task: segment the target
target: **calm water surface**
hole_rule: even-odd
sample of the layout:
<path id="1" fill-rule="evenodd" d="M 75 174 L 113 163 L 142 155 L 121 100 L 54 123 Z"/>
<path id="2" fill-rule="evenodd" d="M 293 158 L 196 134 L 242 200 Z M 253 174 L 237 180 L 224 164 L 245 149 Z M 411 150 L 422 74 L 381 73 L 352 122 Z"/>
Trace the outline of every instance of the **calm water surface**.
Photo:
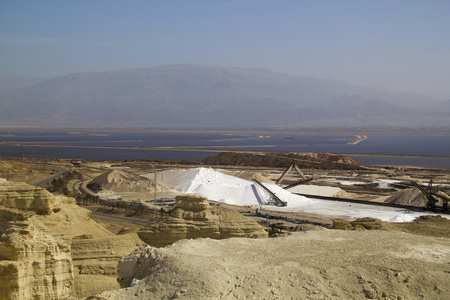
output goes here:
<path id="1" fill-rule="evenodd" d="M 55 159 L 64 158 L 94 160 L 158 159 L 172 159 L 199 160 L 211 155 L 215 155 L 224 150 L 243 150 L 344 153 L 366 165 L 412 166 L 438 168 L 450 168 L 450 136 L 410 135 L 367 135 L 367 139 L 353 145 L 347 144 L 355 139 L 356 135 L 297 135 L 269 134 L 265 135 L 253 134 L 186 133 L 100 132 L 27 132 L 0 131 L 0 153 L 1 157 L 29 157 Z M 416 157 L 362 156 L 354 156 L 350 154 L 393 155 L 407 155 Z M 165 149 L 152 149 L 152 147 L 168 147 L 188 149 L 192 151 L 185 151 Z M 434 157 L 418 157 L 422 155 Z"/>

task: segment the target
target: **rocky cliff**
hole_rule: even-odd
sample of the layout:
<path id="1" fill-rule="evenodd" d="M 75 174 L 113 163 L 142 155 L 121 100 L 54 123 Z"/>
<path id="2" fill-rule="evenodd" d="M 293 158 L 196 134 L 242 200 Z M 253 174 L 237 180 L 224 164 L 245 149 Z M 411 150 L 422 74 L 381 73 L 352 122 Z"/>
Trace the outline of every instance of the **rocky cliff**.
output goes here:
<path id="1" fill-rule="evenodd" d="M 91 212 L 76 205 L 74 199 L 63 196 L 56 196 L 41 188 L 37 188 L 23 183 L 17 183 L 0 179 L 0 299 L 63 299 L 70 296 L 85 297 L 107 290 L 118 288 L 117 277 L 117 264 L 120 258 L 128 254 L 137 247 L 143 244 L 135 233 L 129 235 L 115 236 L 110 232 L 90 218 Z"/>
<path id="2" fill-rule="evenodd" d="M 46 226 L 36 217 L 34 212 L 22 211 L 17 209 L 0 207 L 0 299 L 61 299 L 70 295 L 73 283 L 73 272 L 70 245 L 70 240 L 54 236 L 39 229 Z"/>
<path id="3" fill-rule="evenodd" d="M 0 205 L 9 208 L 17 208 L 19 209 L 33 211 L 39 214 L 50 214 L 55 210 L 59 210 L 64 203 L 75 203 L 75 200 L 71 198 L 60 196 L 55 196 L 48 192 L 47 190 L 29 185 L 25 183 L 19 183 L 7 181 L 1 178 L 0 191 Z"/>
<path id="4" fill-rule="evenodd" d="M 83 235 L 74 238 L 71 243 L 72 257 L 74 272 L 74 280 L 73 295 L 80 298 L 94 295 L 106 290 L 119 289 L 120 286 L 117 280 L 117 267 L 119 260 L 123 257 L 128 255 L 135 249 L 140 246 L 144 245 L 135 232 L 129 234 L 112 236 L 100 238 L 94 238 L 90 235 Z"/>
<path id="5" fill-rule="evenodd" d="M 233 237 L 241 237 L 264 238 L 268 236 L 267 232 L 255 221 L 240 214 L 234 210 L 224 208 L 215 206 L 210 207 L 206 197 L 198 194 L 184 194 L 176 197 L 176 208 L 170 212 L 171 218 L 167 219 L 164 223 L 154 225 L 147 229 L 138 232 L 140 238 L 148 244 L 157 247 L 163 247 L 171 244 L 176 241 L 181 239 L 204 238 L 223 239 Z"/>

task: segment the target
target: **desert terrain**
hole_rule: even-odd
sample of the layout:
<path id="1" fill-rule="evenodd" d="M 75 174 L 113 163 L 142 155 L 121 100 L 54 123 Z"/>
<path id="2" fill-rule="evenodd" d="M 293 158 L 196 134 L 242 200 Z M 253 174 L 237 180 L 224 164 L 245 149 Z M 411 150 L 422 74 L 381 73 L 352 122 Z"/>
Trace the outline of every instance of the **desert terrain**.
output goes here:
<path id="1" fill-rule="evenodd" d="M 426 203 L 426 197 L 404 185 L 413 181 L 427 187 L 430 180 L 444 193 L 449 194 L 450 178 L 448 170 L 406 168 L 367 168 L 342 158 L 333 158 L 325 162 L 307 162 L 297 157 L 266 157 L 248 156 L 239 160 L 229 154 L 200 162 L 162 161 L 85 161 L 81 162 L 8 159 L 0 160 L 0 175 L 9 182 L 22 182 L 46 187 L 52 194 L 73 197 L 77 207 L 85 209 L 74 216 L 66 212 L 65 219 L 82 217 L 89 225 L 71 224 L 81 228 L 67 235 L 72 249 L 72 271 L 65 278 L 72 276 L 73 283 L 65 298 L 114 299 L 240 299 L 446 299 L 450 292 L 448 285 L 450 278 L 450 237 L 448 213 L 441 211 L 431 214 L 421 209 Z M 206 168 L 237 178 L 268 183 L 276 182 L 294 159 L 304 174 L 290 171 L 279 185 L 285 187 L 301 180 L 304 175 L 309 181 L 297 187 L 302 195 L 308 194 L 336 199 L 344 198 L 350 210 L 361 202 L 392 203 L 399 209 L 410 210 L 415 214 L 429 214 L 409 222 L 387 222 L 368 216 L 345 219 L 328 214 L 272 209 L 267 206 L 236 205 L 208 198 L 210 204 L 237 211 L 244 217 L 252 219 L 268 232 L 269 238 L 234 237 L 218 240 L 205 237 L 183 239 L 165 247 L 148 246 L 137 237 L 139 232 L 163 224 L 169 229 L 180 222 L 172 221 L 173 199 L 181 193 L 167 186 L 169 171 Z M 54 220 L 41 220 L 47 227 L 46 231 L 56 236 L 64 233 L 57 222 L 65 222 L 55 211 L 45 218 L 53 216 Z M 202 218 L 187 211 L 183 214 L 196 222 Z M 8 260 L 6 256 L 0 253 L 1 260 Z M 8 227 L 2 226 L 2 237 Z M 52 296 L 41 298 L 58 299 Z"/>

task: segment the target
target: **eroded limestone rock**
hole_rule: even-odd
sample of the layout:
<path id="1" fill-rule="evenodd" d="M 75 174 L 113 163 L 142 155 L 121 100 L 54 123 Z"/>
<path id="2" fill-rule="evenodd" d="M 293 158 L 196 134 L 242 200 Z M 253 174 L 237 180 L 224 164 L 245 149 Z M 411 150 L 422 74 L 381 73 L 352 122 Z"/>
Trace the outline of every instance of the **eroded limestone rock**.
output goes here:
<path id="1" fill-rule="evenodd" d="M 116 289 L 120 288 L 117 278 L 117 268 L 119 260 L 138 247 L 144 245 L 135 232 L 130 234 L 110 236 L 111 237 L 95 238 L 84 235 L 74 238 L 71 245 L 74 274 L 74 282 L 73 295 L 79 298 L 94 295 L 106 290 Z"/>
<path id="2" fill-rule="evenodd" d="M 143 243 L 135 234 L 116 236 L 94 221 L 90 217 L 91 212 L 76 205 L 73 198 L 53 195 L 45 190 L 22 183 L 18 183 L 0 180 L 0 299 L 63 299 L 70 296 L 85 297 L 107 290 L 118 288 L 117 277 L 117 264 L 120 258 L 128 254 Z"/>
<path id="3" fill-rule="evenodd" d="M 34 213 L 7 208 L 0 207 L 0 299 L 62 299 L 70 295 L 73 283 L 73 274 L 70 247 L 70 241 L 53 236 L 36 228 L 35 223 L 39 223 Z"/>
<path id="4" fill-rule="evenodd" d="M 158 259 L 159 253 L 158 249 L 151 247 L 147 246 L 143 246 L 136 249 L 130 254 L 121 258 L 119 262 L 118 271 L 118 281 L 121 288 L 128 287 L 132 285 L 133 280 L 138 280 L 148 276 L 148 274 L 158 269 Z"/>
<path id="5" fill-rule="evenodd" d="M 19 182 L 11 182 L 4 179 L 0 179 L 0 205 L 9 208 L 14 208 L 30 210 L 40 214 L 50 214 L 55 209 L 59 209 L 59 202 L 64 199 L 59 199 L 48 191 L 42 188 L 37 188 L 28 184 Z"/>
<path id="6" fill-rule="evenodd" d="M 140 238 L 149 245 L 157 247 L 163 247 L 171 244 L 180 239 L 205 238 L 222 239 L 236 237 L 267 238 L 268 234 L 257 222 L 240 214 L 234 210 L 220 207 L 210 207 L 206 197 L 198 194 L 184 194 L 176 197 L 176 208 L 170 212 L 172 216 L 163 223 L 154 225 L 147 229 L 138 232 Z"/>

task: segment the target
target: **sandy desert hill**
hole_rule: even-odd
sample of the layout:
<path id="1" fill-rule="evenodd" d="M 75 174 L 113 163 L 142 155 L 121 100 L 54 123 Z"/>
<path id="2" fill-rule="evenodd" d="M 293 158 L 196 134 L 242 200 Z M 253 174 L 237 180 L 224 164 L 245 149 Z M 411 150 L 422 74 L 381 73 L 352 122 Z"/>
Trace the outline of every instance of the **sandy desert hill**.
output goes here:
<path id="1" fill-rule="evenodd" d="M 158 249 L 147 246 L 137 249 L 119 262 L 119 278 L 127 278 L 130 283 L 128 288 L 115 291 L 104 292 L 100 296 L 106 299 L 260 299 L 447 299 L 450 292 L 448 266 L 450 259 L 450 240 L 440 238 L 420 237 L 406 233 L 387 231 L 340 231 L 324 229 L 315 229 L 278 238 L 260 240 L 235 238 L 223 240 L 197 239 L 180 241 L 168 247 Z"/>
<path id="2" fill-rule="evenodd" d="M 129 171 L 117 170 L 112 169 L 98 176 L 91 181 L 88 186 L 91 190 L 97 192 L 103 190 L 110 190 L 116 192 L 152 192 L 155 188 L 155 183 L 149 179 L 135 174 Z"/>

